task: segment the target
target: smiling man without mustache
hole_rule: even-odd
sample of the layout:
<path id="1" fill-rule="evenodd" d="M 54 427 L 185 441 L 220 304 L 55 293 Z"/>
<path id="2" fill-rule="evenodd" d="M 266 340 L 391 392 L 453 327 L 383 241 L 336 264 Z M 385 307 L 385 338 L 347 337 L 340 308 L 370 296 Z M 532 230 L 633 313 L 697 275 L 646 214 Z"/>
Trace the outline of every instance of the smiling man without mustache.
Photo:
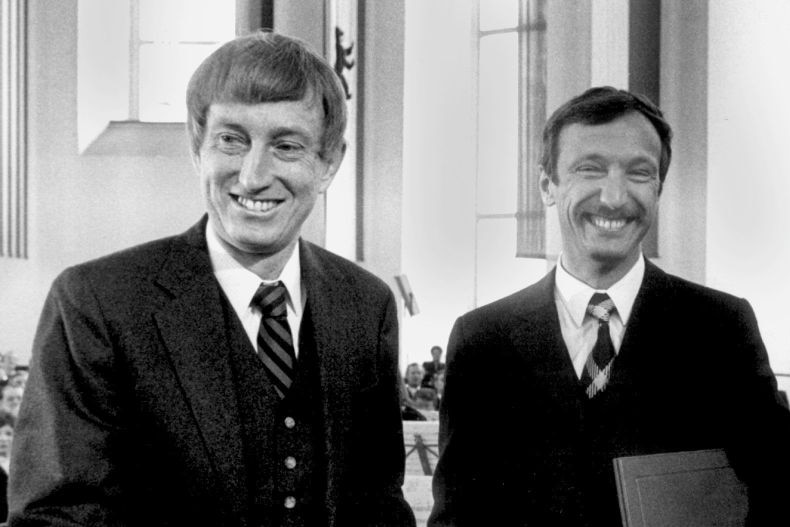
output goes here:
<path id="1" fill-rule="evenodd" d="M 199 174 L 211 225 L 223 245 L 240 261 L 246 264 L 262 277 L 275 279 L 293 252 L 302 225 L 311 211 L 319 195 L 328 188 L 343 158 L 343 148 L 323 153 L 323 110 L 314 95 L 308 93 L 302 100 L 268 103 L 256 106 L 236 103 L 214 103 L 208 111 L 204 141 L 193 157 Z"/>
<path id="2" fill-rule="evenodd" d="M 749 526 L 776 525 L 776 518 L 786 516 L 785 503 L 790 491 L 790 413 L 780 398 L 753 312 L 747 301 L 669 275 L 643 257 L 641 243 L 657 215 L 660 196 L 671 158 L 671 129 L 658 108 L 646 98 L 606 86 L 589 90 L 558 108 L 545 126 L 539 185 L 545 204 L 558 214 L 563 248 L 556 267 L 536 284 L 459 317 L 449 339 L 444 393 L 440 413 L 440 457 L 434 477 L 434 504 L 429 527 L 499 526 L 608 527 L 621 524 L 613 466 L 614 457 L 723 447 L 749 490 Z M 488 385 L 485 399 L 479 396 L 479 374 L 491 364 L 498 364 L 499 382 Z M 491 445 L 490 428 L 480 424 L 479 415 L 497 424 L 496 446 Z M 500 405 L 487 405 L 490 400 L 505 401 Z"/>
<path id="3" fill-rule="evenodd" d="M 204 61 L 193 75 L 187 91 L 188 127 L 192 154 L 207 213 L 187 232 L 157 240 L 67 269 L 54 282 L 41 317 L 12 457 L 9 526 L 52 525 L 87 526 L 276 526 L 414 527 L 414 516 L 402 493 L 405 455 L 399 405 L 398 330 L 395 299 L 384 281 L 300 237 L 301 228 L 321 193 L 327 190 L 344 156 L 345 92 L 329 64 L 300 41 L 269 32 L 259 32 L 225 43 Z"/>

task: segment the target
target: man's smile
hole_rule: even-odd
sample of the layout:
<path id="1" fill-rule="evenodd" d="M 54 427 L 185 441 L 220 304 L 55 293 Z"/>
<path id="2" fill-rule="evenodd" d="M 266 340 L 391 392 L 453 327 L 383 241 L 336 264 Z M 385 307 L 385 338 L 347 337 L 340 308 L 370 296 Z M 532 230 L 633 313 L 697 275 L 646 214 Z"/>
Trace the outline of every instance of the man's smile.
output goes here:
<path id="1" fill-rule="evenodd" d="M 630 219 L 622 218 L 617 218 L 615 219 L 597 215 L 589 214 L 585 216 L 587 221 L 597 228 L 609 232 L 618 232 L 627 226 L 631 221 Z"/>
<path id="2" fill-rule="evenodd" d="M 263 200 L 256 200 L 232 194 L 233 199 L 246 210 L 257 212 L 266 212 L 271 211 L 284 200 L 275 200 L 271 199 Z"/>

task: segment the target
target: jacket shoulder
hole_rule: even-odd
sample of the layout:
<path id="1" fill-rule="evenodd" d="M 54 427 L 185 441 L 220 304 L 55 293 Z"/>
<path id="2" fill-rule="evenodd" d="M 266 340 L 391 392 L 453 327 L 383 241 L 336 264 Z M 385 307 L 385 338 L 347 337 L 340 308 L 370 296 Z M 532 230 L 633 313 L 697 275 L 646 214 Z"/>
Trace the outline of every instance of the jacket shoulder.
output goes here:
<path id="1" fill-rule="evenodd" d="M 62 283 L 68 283 L 81 278 L 93 280 L 116 280 L 132 276 L 149 275 L 159 269 L 174 247 L 180 243 L 180 236 L 170 236 L 124 249 L 69 267 L 62 271 L 55 282 Z"/>
<path id="2" fill-rule="evenodd" d="M 662 296 L 666 296 L 666 301 L 670 301 L 670 297 L 676 302 L 687 307 L 699 308 L 704 306 L 709 308 L 717 306 L 730 308 L 745 303 L 744 299 L 730 293 L 709 287 L 666 272 L 651 264 L 645 278 L 645 285 L 654 291 L 659 291 Z"/>
<path id="3" fill-rule="evenodd" d="M 389 286 L 379 277 L 355 263 L 347 259 L 310 242 L 301 239 L 302 255 L 303 261 L 312 268 L 326 274 L 329 278 L 346 282 L 349 286 L 376 294 L 392 294 Z"/>
<path id="4" fill-rule="evenodd" d="M 544 308 L 547 302 L 553 302 L 553 270 L 539 281 L 511 294 L 476 308 L 462 315 L 458 320 L 471 327 L 481 324 L 485 327 L 492 327 L 507 324 L 515 317 L 525 317 L 530 313 Z"/>

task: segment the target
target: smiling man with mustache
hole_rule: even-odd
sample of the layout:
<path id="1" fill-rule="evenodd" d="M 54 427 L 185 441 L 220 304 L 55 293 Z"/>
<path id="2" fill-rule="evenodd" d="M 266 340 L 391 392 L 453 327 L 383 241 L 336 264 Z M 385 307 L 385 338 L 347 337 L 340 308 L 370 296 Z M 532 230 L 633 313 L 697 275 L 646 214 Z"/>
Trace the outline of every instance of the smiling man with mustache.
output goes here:
<path id="1" fill-rule="evenodd" d="M 591 89 L 560 107 L 545 124 L 539 185 L 545 204 L 557 210 L 563 247 L 557 266 L 539 282 L 508 297 L 465 314 L 457 320 L 449 340 L 445 386 L 440 418 L 440 457 L 434 479 L 434 504 L 429 527 L 495 525 L 499 526 L 606 527 L 621 525 L 613 464 L 615 457 L 723 447 L 749 489 L 749 525 L 769 525 L 784 512 L 790 469 L 790 413 L 780 397 L 749 302 L 667 274 L 643 257 L 641 242 L 654 222 L 671 157 L 671 128 L 653 102 L 623 90 L 605 87 Z M 477 395 L 478 372 L 496 363 L 500 374 L 484 400 Z"/>

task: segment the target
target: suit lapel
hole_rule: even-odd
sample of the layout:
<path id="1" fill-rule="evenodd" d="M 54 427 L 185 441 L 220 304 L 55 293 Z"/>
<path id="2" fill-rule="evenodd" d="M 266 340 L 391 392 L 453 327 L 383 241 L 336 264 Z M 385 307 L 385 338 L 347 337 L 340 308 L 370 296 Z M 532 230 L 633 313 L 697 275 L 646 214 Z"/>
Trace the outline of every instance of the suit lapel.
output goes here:
<path id="1" fill-rule="evenodd" d="M 212 463 L 226 487 L 231 502 L 240 506 L 246 493 L 240 422 L 229 355 L 227 330 L 222 307 L 222 293 L 213 275 L 204 237 L 205 220 L 189 231 L 174 246 L 169 258 L 157 277 L 157 283 L 172 295 L 172 299 L 155 317 L 158 327 Z"/>
<path id="2" fill-rule="evenodd" d="M 559 398 L 567 398 L 569 393 L 582 393 L 568 350 L 562 335 L 554 294 L 555 282 L 555 270 L 551 270 L 543 279 L 526 290 L 517 305 L 516 316 L 517 320 L 513 327 L 511 339 L 515 348 L 524 351 L 520 354 L 529 361 L 529 371 L 534 371 L 538 379 L 552 387 L 551 392 Z"/>
<path id="3" fill-rule="evenodd" d="M 586 400 L 563 338 L 554 298 L 555 274 L 553 269 L 541 281 L 521 292 L 517 303 L 514 322 L 509 329 L 513 346 L 522 358 L 529 362 L 529 371 L 534 371 L 539 379 L 552 387 L 551 391 L 558 399 L 567 398 L 569 393 L 577 394 L 579 400 Z M 667 321 L 671 320 L 671 289 L 667 284 L 666 274 L 647 260 L 644 279 L 636 298 L 632 312 L 606 393 L 622 393 L 635 394 L 644 383 L 643 374 L 657 374 L 661 369 L 660 343 L 665 342 L 667 333 Z"/>
<path id="4" fill-rule="evenodd" d="M 355 341 L 353 334 L 354 321 L 359 319 L 359 301 L 354 290 L 345 283 L 345 277 L 323 262 L 319 253 L 308 244 L 300 240 L 300 256 L 302 268 L 302 278 L 307 295 L 307 305 L 313 328 L 313 337 L 318 354 L 322 388 L 325 394 L 326 415 L 336 422 L 329 422 L 330 427 L 345 424 L 337 422 L 337 418 L 341 420 L 348 417 L 346 410 L 350 404 L 350 396 L 356 377 L 352 374 L 356 371 L 355 362 L 357 358 L 347 344 Z"/>
<path id="5" fill-rule="evenodd" d="M 307 308 L 313 327 L 313 336 L 319 364 L 320 380 L 323 397 L 323 415 L 326 428 L 325 443 L 328 465 L 329 479 L 334 480 L 333 471 L 344 465 L 344 446 L 346 442 L 346 433 L 350 428 L 352 396 L 358 377 L 355 372 L 362 371 L 357 363 L 361 358 L 357 349 L 350 345 L 358 340 L 354 335 L 355 321 L 359 320 L 362 303 L 354 288 L 349 287 L 343 274 L 337 271 L 310 244 L 300 240 L 300 254 L 304 287 L 307 293 Z"/>
<path id="6" fill-rule="evenodd" d="M 631 316 L 628 322 L 607 390 L 617 391 L 622 390 L 632 393 L 645 384 L 644 374 L 658 374 L 662 369 L 660 350 L 672 328 L 667 324 L 671 321 L 672 291 L 667 286 L 667 275 L 651 262 L 646 261 L 645 275 L 634 303 Z"/>

